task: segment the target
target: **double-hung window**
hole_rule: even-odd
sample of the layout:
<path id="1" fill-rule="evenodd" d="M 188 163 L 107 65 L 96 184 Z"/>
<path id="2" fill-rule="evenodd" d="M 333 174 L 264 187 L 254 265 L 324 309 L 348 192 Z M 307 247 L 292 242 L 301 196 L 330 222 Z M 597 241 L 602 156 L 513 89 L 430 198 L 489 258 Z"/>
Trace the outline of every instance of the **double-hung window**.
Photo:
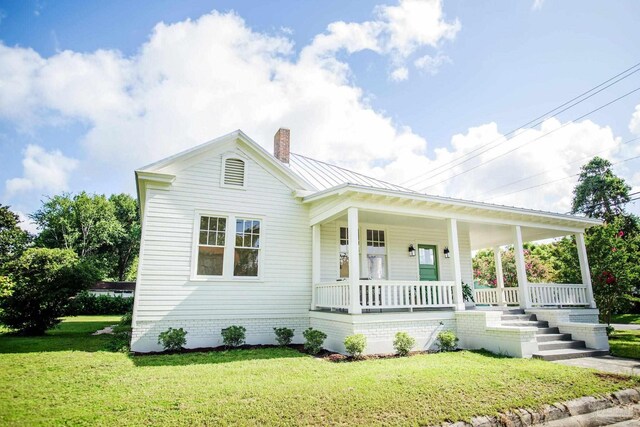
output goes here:
<path id="1" fill-rule="evenodd" d="M 260 220 L 236 218 L 236 225 L 235 243 L 234 254 L 234 276 L 241 277 L 257 277 L 259 270 L 260 236 L 261 228 Z"/>
<path id="2" fill-rule="evenodd" d="M 197 275 L 204 276 L 222 276 L 223 272 L 224 256 L 226 236 L 226 223 L 227 219 L 223 217 L 205 216 L 200 216 L 200 222 L 198 248 L 197 269 Z"/>
<path id="3" fill-rule="evenodd" d="M 385 232 L 382 230 L 375 230 L 367 229 L 366 232 L 367 257 L 368 263 L 368 278 L 375 280 L 387 279 L 387 272 L 386 247 Z"/>
<path id="4" fill-rule="evenodd" d="M 349 278 L 349 258 L 348 247 L 349 243 L 348 228 L 346 227 L 340 227 L 339 232 L 339 268 L 340 278 Z"/>

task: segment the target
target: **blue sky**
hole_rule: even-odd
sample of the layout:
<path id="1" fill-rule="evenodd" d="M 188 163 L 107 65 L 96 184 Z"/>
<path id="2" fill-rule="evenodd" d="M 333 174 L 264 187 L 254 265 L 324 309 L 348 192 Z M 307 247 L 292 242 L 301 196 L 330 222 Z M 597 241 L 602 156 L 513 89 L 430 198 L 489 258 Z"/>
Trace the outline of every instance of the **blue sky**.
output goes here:
<path id="1" fill-rule="evenodd" d="M 399 183 L 428 172 L 487 143 L 640 61 L 639 3 L 635 1 L 529 1 L 507 2 L 430 1 L 422 9 L 411 2 L 381 1 L 268 2 L 174 1 L 134 2 L 0 1 L 0 153 L 2 157 L 0 201 L 26 214 L 37 208 L 42 197 L 62 191 L 134 192 L 133 169 L 239 127 L 270 150 L 272 133 L 281 125 L 292 128 L 293 150 Z M 639 143 L 621 144 L 640 133 L 640 112 L 635 126 L 632 116 L 640 100 L 640 91 L 580 121 L 569 125 L 509 155 L 427 191 L 478 200 L 487 189 L 532 175 L 539 176 L 504 190 L 519 190 L 576 173 L 580 159 L 598 151 L 615 162 L 640 154 Z M 568 180 L 488 201 L 565 212 L 575 180 Z M 640 72 L 538 128 L 524 131 L 518 142 L 525 143 L 639 86 Z M 442 168 L 436 179 L 409 181 L 417 190 L 472 167 L 476 162 Z M 615 169 L 636 188 L 640 187 L 639 160 L 618 164 Z M 477 159 L 486 162 L 517 142 L 513 140 Z"/>

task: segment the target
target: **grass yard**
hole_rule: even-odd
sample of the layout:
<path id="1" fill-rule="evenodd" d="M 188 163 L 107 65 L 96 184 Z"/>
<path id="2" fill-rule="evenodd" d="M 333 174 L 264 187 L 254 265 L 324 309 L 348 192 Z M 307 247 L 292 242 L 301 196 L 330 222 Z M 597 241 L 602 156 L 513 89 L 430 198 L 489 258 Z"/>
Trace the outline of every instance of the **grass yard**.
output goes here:
<path id="1" fill-rule="evenodd" d="M 640 325 L 640 314 L 621 314 L 619 315 L 612 315 L 611 323 L 626 324 L 633 324 Z"/>
<path id="2" fill-rule="evenodd" d="M 535 360 L 509 359 L 476 352 L 423 355 L 406 358 L 369 360 L 355 363 L 333 363 L 307 356 L 289 348 L 233 351 L 214 353 L 134 357 L 102 350 L 109 337 L 89 335 L 95 330 L 117 321 L 117 317 L 78 317 L 65 320 L 60 328 L 41 338 L 26 338 L 0 334 L 0 425 L 225 425 L 323 425 L 327 424 L 358 425 L 398 425 L 435 424 L 447 420 L 467 419 L 474 415 L 489 414 L 515 407 L 538 407 L 543 404 L 640 385 L 640 380 L 601 374 L 592 371 Z"/>
<path id="3" fill-rule="evenodd" d="M 638 359 L 640 359 L 640 330 L 616 330 L 609 339 L 611 354 L 617 356 Z"/>

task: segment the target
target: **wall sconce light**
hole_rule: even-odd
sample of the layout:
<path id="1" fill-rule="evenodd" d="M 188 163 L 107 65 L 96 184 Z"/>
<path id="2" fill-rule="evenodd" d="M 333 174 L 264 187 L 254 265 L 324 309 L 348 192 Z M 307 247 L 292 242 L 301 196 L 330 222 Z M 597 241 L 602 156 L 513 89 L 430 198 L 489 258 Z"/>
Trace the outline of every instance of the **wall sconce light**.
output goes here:
<path id="1" fill-rule="evenodd" d="M 449 247 L 445 247 L 443 253 L 444 251 L 444 255 L 446 259 L 450 258 L 450 252 L 448 248 Z"/>
<path id="2" fill-rule="evenodd" d="M 414 244 L 410 244 L 408 248 L 408 252 L 410 257 L 415 257 L 416 255 L 416 251 L 413 245 Z"/>

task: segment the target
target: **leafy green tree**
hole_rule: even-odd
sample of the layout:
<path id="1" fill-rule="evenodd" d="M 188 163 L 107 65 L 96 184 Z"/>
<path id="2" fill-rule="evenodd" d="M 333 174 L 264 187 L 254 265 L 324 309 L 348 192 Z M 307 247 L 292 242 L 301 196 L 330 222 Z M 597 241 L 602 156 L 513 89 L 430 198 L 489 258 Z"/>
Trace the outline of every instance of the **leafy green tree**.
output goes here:
<path id="1" fill-rule="evenodd" d="M 27 232 L 20 228 L 19 223 L 20 221 L 18 215 L 11 211 L 9 206 L 0 205 L 0 273 L 2 272 L 6 263 L 20 256 L 23 251 L 28 247 L 32 239 L 31 235 Z"/>
<path id="2" fill-rule="evenodd" d="M 19 258 L 7 264 L 7 275 L 0 278 L 0 322 L 10 328 L 17 330 L 26 335 L 42 335 L 48 329 L 58 324 L 71 298 L 97 280 L 97 272 L 90 266 L 80 262 L 78 255 L 69 249 L 29 248 Z"/>
<path id="3" fill-rule="evenodd" d="M 85 191 L 73 196 L 67 193 L 49 198 L 38 211 L 31 215 L 41 231 L 36 241 L 40 246 L 51 248 L 71 249 L 81 258 L 97 256 L 104 247 L 113 244 L 120 230 L 114 207 L 104 195 L 89 195 Z"/>
<path id="4" fill-rule="evenodd" d="M 525 268 L 528 280 L 533 283 L 548 282 L 553 280 L 554 272 L 550 264 L 542 260 L 539 254 L 544 252 L 535 245 L 529 244 L 524 247 L 525 259 Z M 474 276 L 481 284 L 493 287 L 497 285 L 494 253 L 492 249 L 479 251 L 474 257 L 472 263 L 473 264 Z M 514 250 L 512 246 L 506 251 L 502 251 L 502 257 L 503 277 L 505 286 L 509 287 L 518 285 Z"/>
<path id="5" fill-rule="evenodd" d="M 631 189 L 622 178 L 615 175 L 611 169 L 612 164 L 608 160 L 598 157 L 594 157 L 591 161 L 582 166 L 579 178 L 578 183 L 573 192 L 574 195 L 571 213 L 582 213 L 589 217 L 603 219 L 609 221 L 614 217 L 624 213 L 624 204 L 630 200 L 629 192 Z"/>
<path id="6" fill-rule="evenodd" d="M 117 280 L 122 281 L 128 278 L 135 277 L 135 271 L 137 268 L 137 255 L 139 251 L 141 230 L 138 205 L 137 201 L 128 194 L 122 194 L 112 195 L 109 199 L 109 203 L 113 206 L 116 219 L 119 225 L 111 244 L 107 249 L 109 264 L 111 267 L 111 276 Z"/>

